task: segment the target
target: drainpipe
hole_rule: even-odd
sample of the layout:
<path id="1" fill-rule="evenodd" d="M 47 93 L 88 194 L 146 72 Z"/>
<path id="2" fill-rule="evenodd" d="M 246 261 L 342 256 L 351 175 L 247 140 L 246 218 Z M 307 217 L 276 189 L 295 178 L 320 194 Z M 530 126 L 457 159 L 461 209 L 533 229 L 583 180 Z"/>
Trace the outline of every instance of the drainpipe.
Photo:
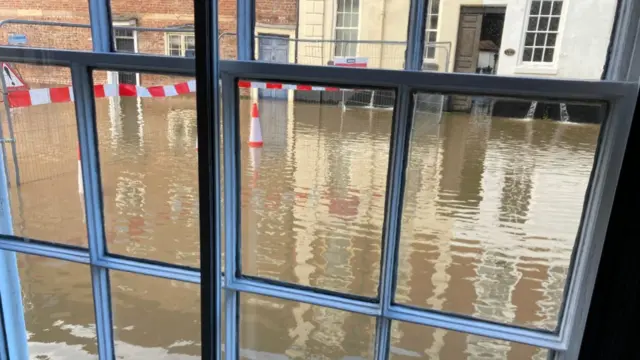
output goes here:
<path id="1" fill-rule="evenodd" d="M 380 68 L 382 68 L 383 57 L 384 51 L 384 42 L 385 26 L 387 2 L 386 0 L 382 0 L 383 4 L 382 14 L 381 21 L 382 21 L 381 26 L 381 34 L 380 41 L 381 39 L 380 48 L 379 58 L 380 60 Z"/>
<path id="2" fill-rule="evenodd" d="M 294 63 L 297 64 L 298 62 L 298 50 L 299 38 L 298 40 L 299 34 L 299 26 L 300 26 L 299 22 L 300 16 L 299 12 L 300 10 L 299 6 L 300 0 L 296 0 L 296 7 L 295 28 L 295 32 L 294 37 L 295 35 L 294 50 Z"/>

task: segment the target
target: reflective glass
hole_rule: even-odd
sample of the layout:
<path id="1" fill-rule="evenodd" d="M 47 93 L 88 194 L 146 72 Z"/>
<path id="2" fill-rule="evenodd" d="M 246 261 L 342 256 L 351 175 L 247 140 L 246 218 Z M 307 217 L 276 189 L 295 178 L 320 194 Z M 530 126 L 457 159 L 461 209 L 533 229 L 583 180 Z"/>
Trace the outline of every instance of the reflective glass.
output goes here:
<path id="1" fill-rule="evenodd" d="M 437 102 L 443 100 L 441 95 L 417 94 L 406 179 L 396 298 L 398 302 L 524 326 L 555 330 L 563 300 L 565 287 L 592 169 L 600 128 L 606 112 L 601 104 L 582 104 L 526 101 L 501 98 L 454 96 L 444 100 L 461 110 L 466 105 L 469 112 L 437 113 Z"/>
<path id="2" fill-rule="evenodd" d="M 239 101 L 239 120 L 241 179 L 241 267 L 244 274 L 372 297 L 377 294 L 389 148 L 395 93 L 383 90 L 339 90 L 328 87 L 329 91 L 250 89 L 251 97 Z M 252 118 L 251 111 L 255 104 L 259 118 Z M 250 82 L 251 87 L 261 86 L 259 82 Z M 253 138 L 260 132 L 261 139 Z M 301 89 L 311 89 L 300 84 Z M 371 104 L 371 109 L 361 108 Z"/>
<path id="3" fill-rule="evenodd" d="M 124 360 L 168 359 L 192 360 L 200 359 L 200 290 L 199 285 L 123 272 L 111 271 L 112 314 L 113 318 L 116 358 Z"/>
<path id="4" fill-rule="evenodd" d="M 22 291 L 22 298 L 28 341 L 30 359 L 65 359 L 98 360 L 97 350 L 95 322 L 90 272 L 89 266 L 49 258 L 21 254 L 17 255 Z"/>
<path id="5" fill-rule="evenodd" d="M 498 340 L 441 329 L 432 328 L 404 322 L 392 322 L 390 360 L 469 360 L 484 359 L 507 360 L 548 360 L 549 350 L 511 342 Z"/>
<path id="6" fill-rule="evenodd" d="M 241 294 L 239 339 L 240 343 L 239 357 L 243 360 L 278 359 L 373 359 L 375 331 L 375 318 L 362 315 L 305 304 L 249 294 Z"/>
<path id="7" fill-rule="evenodd" d="M 96 99 L 96 111 L 98 127 L 104 207 L 105 228 L 109 251 L 118 254 L 197 267 L 199 263 L 199 238 L 195 92 L 195 83 L 192 79 L 158 74 L 143 74 L 95 71 L 96 82 L 106 89 L 115 89 L 112 93 L 105 91 L 105 96 Z"/>
<path id="8" fill-rule="evenodd" d="M 20 64 L 6 64 L 4 68 L 8 92 L 8 108 L 2 102 L 0 116 L 3 155 L 0 159 L 5 162 L 5 174 L 1 174 L 9 183 L 8 195 L 13 223 L 13 234 L 29 238 L 86 247 L 87 243 L 82 182 L 79 170 L 76 116 L 71 87 L 71 78 L 69 68 Z"/>

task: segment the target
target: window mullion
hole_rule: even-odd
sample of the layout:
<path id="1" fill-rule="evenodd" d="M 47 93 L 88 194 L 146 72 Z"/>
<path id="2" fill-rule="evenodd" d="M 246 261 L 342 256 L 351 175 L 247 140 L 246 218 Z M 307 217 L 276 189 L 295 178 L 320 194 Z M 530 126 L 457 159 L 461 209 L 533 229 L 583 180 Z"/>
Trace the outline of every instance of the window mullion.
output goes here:
<path id="1" fill-rule="evenodd" d="M 105 240 L 99 161 L 99 156 L 92 77 L 91 69 L 84 65 L 72 64 L 71 71 L 78 130 L 78 139 L 80 148 L 85 207 L 93 293 L 99 359 L 114 359 L 113 325 L 111 315 L 111 305 L 108 269 L 96 265 L 107 253 Z"/>
<path id="2" fill-rule="evenodd" d="M 23 305 L 19 274 L 17 264 L 16 253 L 8 251 L 0 250 L 0 360 L 19 359 L 28 359 L 29 357 Z M 8 202 L 2 205 L 8 208 Z"/>
<path id="3" fill-rule="evenodd" d="M 239 201 L 241 188 L 238 165 L 240 160 L 238 154 L 240 154 L 238 139 L 239 137 L 238 124 L 235 120 L 237 116 L 237 106 L 238 94 L 234 78 L 223 75 L 222 79 L 223 106 L 223 122 L 224 140 L 223 144 L 225 197 L 224 208 L 225 232 L 225 247 L 226 251 L 225 262 L 225 281 L 228 286 L 232 287 L 240 268 L 238 263 L 240 247 L 238 238 L 241 230 L 239 214 Z M 226 360 L 237 360 L 238 356 L 239 341 L 238 336 L 239 292 L 228 288 L 225 291 L 225 315 L 226 319 L 225 330 L 226 337 L 225 356 Z"/>
<path id="4" fill-rule="evenodd" d="M 380 280 L 380 296 L 382 316 L 377 319 L 376 334 L 376 360 L 387 360 L 389 346 L 391 321 L 386 317 L 394 298 L 395 286 L 395 279 L 397 272 L 397 266 L 396 262 L 399 243 L 399 239 L 402 211 L 403 193 L 405 177 L 406 156 L 408 149 L 412 119 L 411 108 L 411 89 L 407 86 L 400 86 L 397 96 L 394 113 L 388 176 L 388 184 L 386 196 L 387 202 L 385 208 L 383 250 Z"/>
<path id="5" fill-rule="evenodd" d="M 111 29 L 111 20 L 109 0 L 89 0 L 89 10 L 93 48 L 93 52 L 102 52 L 104 53 L 113 51 L 113 35 Z"/>
<path id="6" fill-rule="evenodd" d="M 567 286 L 566 295 L 560 327 L 560 335 L 567 348 L 566 352 L 558 355 L 556 359 L 569 360 L 578 359 L 582 342 L 588 314 L 584 309 L 589 309 L 597 275 L 598 265 L 600 260 L 608 226 L 619 176 L 636 105 L 637 89 L 611 103 L 611 109 L 601 131 L 601 140 L 592 173 L 592 178 L 579 234 L 578 244 L 575 253 L 570 277 L 571 281 Z"/>
<path id="7" fill-rule="evenodd" d="M 251 0 L 237 0 L 237 60 L 253 60 L 253 39 L 254 19 L 255 1 Z"/>
<path id="8" fill-rule="evenodd" d="M 423 57 L 423 52 L 425 41 L 425 29 L 427 6 L 429 6 L 431 0 L 411 0 L 409 16 L 407 42 L 405 61 L 405 70 L 420 70 L 422 65 Z"/>
<path id="9" fill-rule="evenodd" d="M 26 329 L 24 317 L 24 310 L 22 302 L 22 294 L 17 260 L 15 252 L 0 250 L 0 359 L 4 360 L 15 359 L 29 359 Z M 0 159 L 0 234 L 13 236 L 13 223 L 10 203 L 9 184 L 5 164 L 4 147 L 0 147 L 1 154 Z M 3 93 L 6 106 L 8 102 L 7 95 Z M 2 84 L 4 89 L 4 78 Z"/>

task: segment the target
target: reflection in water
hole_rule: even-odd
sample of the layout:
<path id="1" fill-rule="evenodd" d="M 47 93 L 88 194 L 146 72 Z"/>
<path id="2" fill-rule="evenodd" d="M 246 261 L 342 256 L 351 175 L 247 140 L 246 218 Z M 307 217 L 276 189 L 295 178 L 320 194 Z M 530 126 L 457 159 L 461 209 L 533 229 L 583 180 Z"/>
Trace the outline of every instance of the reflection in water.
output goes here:
<path id="1" fill-rule="evenodd" d="M 396 302 L 526 326 L 555 329 L 569 264 L 591 169 L 599 126 L 583 125 L 446 113 L 441 122 L 426 113 L 416 113 L 409 157 L 402 224 Z M 249 129 L 249 101 L 241 102 L 241 131 L 242 273 L 372 297 L 377 295 L 392 112 L 349 109 L 344 113 L 338 106 L 278 101 L 260 101 L 264 148 L 251 150 L 246 146 Z M 99 99 L 97 106 L 106 230 L 109 252 L 198 267 L 199 263 L 195 97 L 167 99 Z M 21 201 L 11 193 L 16 234 L 77 245 L 86 245 L 85 225 L 77 184 L 76 133 L 72 105 L 57 104 L 23 109 L 16 124 L 19 152 L 28 153 L 27 144 L 45 140 L 43 134 L 29 131 L 36 122 L 55 120 L 60 125 L 50 131 L 63 140 L 56 150 L 60 158 L 25 156 L 20 159 L 26 183 L 21 187 Z M 240 356 L 246 359 L 371 359 L 375 325 L 372 318 L 314 306 L 249 295 L 241 295 Z M 198 287 L 141 276 L 111 272 L 118 358 L 192 359 L 199 357 Z M 22 256 L 20 262 L 32 356 L 40 359 L 91 358 L 95 352 L 95 332 L 88 269 L 83 266 Z M 392 359 L 543 359 L 543 350 L 440 330 L 393 322 Z"/>

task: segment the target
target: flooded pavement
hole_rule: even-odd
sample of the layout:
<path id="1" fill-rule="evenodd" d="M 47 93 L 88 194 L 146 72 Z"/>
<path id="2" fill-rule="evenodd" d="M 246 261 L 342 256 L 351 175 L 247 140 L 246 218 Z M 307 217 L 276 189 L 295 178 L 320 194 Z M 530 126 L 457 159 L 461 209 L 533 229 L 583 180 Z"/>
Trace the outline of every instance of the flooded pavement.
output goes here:
<path id="1" fill-rule="evenodd" d="M 495 118 L 466 114 L 445 114 L 441 122 L 429 113 L 417 113 L 411 138 L 401 228 L 396 302 L 517 325 L 554 330 L 557 324 L 567 274 L 595 152 L 599 126 L 534 120 Z M 367 297 L 377 297 L 392 112 L 284 101 L 260 101 L 264 148 L 248 149 L 250 101 L 240 103 L 241 154 L 242 273 Z M 109 252 L 194 267 L 199 266 L 198 202 L 195 97 L 166 99 L 98 99 L 97 108 L 105 223 Z M 23 184 L 19 191 L 12 187 L 12 211 L 16 235 L 80 246 L 87 244 L 82 201 L 77 182 L 77 138 L 72 104 L 55 104 L 16 110 L 15 121 L 19 166 Z M 362 315 L 242 293 L 240 311 L 240 355 L 244 359 L 372 359 L 376 320 Z M 117 358 L 122 359 L 197 359 L 200 350 L 199 289 L 197 285 L 110 271 Z M 31 355 L 35 359 L 97 359 L 89 267 L 20 254 L 19 261 Z M 391 359 L 545 359 L 546 350 L 405 323 L 393 322 Z"/>

